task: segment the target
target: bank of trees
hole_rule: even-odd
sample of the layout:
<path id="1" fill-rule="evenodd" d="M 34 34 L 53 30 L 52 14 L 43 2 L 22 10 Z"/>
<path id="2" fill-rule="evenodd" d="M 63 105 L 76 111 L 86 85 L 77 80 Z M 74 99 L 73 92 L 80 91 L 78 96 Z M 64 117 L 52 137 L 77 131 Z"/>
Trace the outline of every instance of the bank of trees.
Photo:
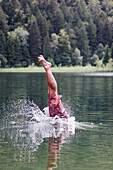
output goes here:
<path id="1" fill-rule="evenodd" d="M 38 65 L 37 58 L 40 54 L 42 54 L 55 65 L 81 65 L 85 66 L 89 63 L 95 66 L 99 63 L 106 65 L 108 62 L 112 62 L 113 56 L 113 0 L 53 0 L 2 0 L 0 2 L 0 59 L 1 67 L 26 67 L 33 64 Z"/>

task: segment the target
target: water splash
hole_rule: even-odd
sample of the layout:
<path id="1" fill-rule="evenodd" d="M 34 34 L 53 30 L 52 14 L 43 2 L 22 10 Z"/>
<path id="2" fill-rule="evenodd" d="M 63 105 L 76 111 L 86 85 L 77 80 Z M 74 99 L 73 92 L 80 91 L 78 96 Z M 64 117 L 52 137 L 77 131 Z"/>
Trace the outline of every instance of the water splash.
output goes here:
<path id="1" fill-rule="evenodd" d="M 75 130 L 78 129 L 83 129 L 92 128 L 95 126 L 92 124 L 80 123 L 75 121 L 75 117 L 73 116 L 69 116 L 68 120 L 66 119 L 62 119 L 57 116 L 53 117 L 49 117 L 49 111 L 48 107 L 44 108 L 42 112 L 37 105 L 32 101 L 26 100 L 27 99 L 23 99 L 15 102 L 9 102 L 9 103 L 6 108 L 5 106 L 3 111 L 5 115 L 2 120 L 0 125 L 0 129 L 3 133 L 2 134 L 2 138 L 7 138 L 11 141 L 10 144 L 14 147 L 22 148 L 26 150 L 36 150 L 39 146 L 44 140 L 46 138 L 52 137 L 56 138 L 60 137 L 65 138 L 70 136 L 71 135 L 75 136 Z"/>

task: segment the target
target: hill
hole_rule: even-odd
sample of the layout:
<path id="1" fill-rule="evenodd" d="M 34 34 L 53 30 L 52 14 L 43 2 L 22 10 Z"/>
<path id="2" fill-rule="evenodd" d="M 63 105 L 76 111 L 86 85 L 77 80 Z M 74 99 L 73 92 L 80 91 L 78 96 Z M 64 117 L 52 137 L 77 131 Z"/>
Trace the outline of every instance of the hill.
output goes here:
<path id="1" fill-rule="evenodd" d="M 0 0 L 0 55 L 1 67 L 26 67 L 33 64 L 38 65 L 37 58 L 40 54 L 43 54 L 47 60 L 51 61 L 53 65 L 60 65 L 64 66 L 69 65 L 81 65 L 86 66 L 89 62 L 92 66 L 96 66 L 101 61 L 102 64 L 106 65 L 109 61 L 112 62 L 113 56 L 113 0 L 48 0 Z"/>

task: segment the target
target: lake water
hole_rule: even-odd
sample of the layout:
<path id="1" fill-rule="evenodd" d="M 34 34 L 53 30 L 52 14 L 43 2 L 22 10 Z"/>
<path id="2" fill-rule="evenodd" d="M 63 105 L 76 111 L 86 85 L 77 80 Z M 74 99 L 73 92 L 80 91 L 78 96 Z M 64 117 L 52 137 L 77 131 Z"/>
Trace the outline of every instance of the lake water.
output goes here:
<path id="1" fill-rule="evenodd" d="M 2 73 L 0 75 L 0 170 L 47 170 L 57 169 L 60 170 L 113 170 L 113 75 L 109 73 L 107 74 L 83 74 L 55 73 L 54 75 L 58 83 L 58 91 L 62 96 L 62 101 L 69 115 L 69 121 L 60 120 L 55 124 L 55 120 L 49 118 L 42 113 L 43 109 L 48 106 L 48 100 L 46 79 L 46 75 L 43 73 Z"/>

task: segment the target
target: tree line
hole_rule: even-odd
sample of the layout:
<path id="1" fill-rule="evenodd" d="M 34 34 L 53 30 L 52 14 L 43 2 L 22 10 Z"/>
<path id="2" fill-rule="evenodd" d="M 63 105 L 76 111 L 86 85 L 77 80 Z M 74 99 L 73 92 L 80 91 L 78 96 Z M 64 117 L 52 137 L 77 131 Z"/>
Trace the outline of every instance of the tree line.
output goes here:
<path id="1" fill-rule="evenodd" d="M 106 65 L 109 61 L 112 62 L 113 60 L 113 1 L 111 0 L 0 0 L 0 63 L 1 67 L 26 67 L 33 64 L 38 66 L 37 56 L 43 54 L 47 60 L 52 62 L 53 66 L 56 65 L 63 65 L 61 66 L 70 65 L 82 65 L 84 66 L 90 63 L 91 65 L 95 66 L 99 63 Z"/>

